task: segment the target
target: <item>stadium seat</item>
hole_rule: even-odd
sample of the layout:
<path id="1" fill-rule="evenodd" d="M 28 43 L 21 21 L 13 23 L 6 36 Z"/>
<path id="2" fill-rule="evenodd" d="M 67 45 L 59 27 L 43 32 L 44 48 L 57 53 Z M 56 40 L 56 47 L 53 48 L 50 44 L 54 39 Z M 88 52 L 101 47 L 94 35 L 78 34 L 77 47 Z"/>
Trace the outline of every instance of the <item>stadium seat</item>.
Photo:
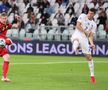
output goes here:
<path id="1" fill-rule="evenodd" d="M 22 19 L 24 22 L 25 25 L 27 23 L 29 19 L 28 18 L 28 14 L 25 13 L 22 17 Z"/>
<path id="2" fill-rule="evenodd" d="M 82 10 L 82 9 L 84 6 L 84 4 L 88 4 L 86 5 L 90 8 L 94 8 L 98 11 L 96 11 L 96 15 L 94 17 L 94 21 L 97 21 L 97 26 L 99 23 L 97 19 L 99 16 L 100 9 L 98 8 L 103 8 L 106 12 L 107 18 L 108 16 L 108 3 L 105 1 L 103 5 L 99 7 L 99 3 L 97 2 L 95 6 L 93 2 L 92 1 L 94 0 L 45 0 L 49 2 L 48 8 L 47 6 L 44 10 L 43 8 L 43 12 L 47 12 L 50 16 L 47 20 L 47 25 L 51 25 L 50 30 L 47 29 L 50 27 L 46 28 L 39 28 L 37 29 L 34 27 L 32 27 L 31 22 L 29 25 L 29 21 L 32 17 L 30 14 L 30 17 L 27 10 L 30 6 L 33 7 L 33 12 L 36 16 L 36 26 L 41 25 L 42 23 L 43 18 L 40 17 L 45 13 L 41 13 L 41 8 L 38 2 L 44 1 L 42 0 L 25 0 L 25 1 L 29 1 L 28 2 L 26 5 L 24 1 L 24 0 L 13 0 L 9 0 L 9 3 L 14 4 L 16 4 L 16 10 L 15 12 L 11 11 L 12 8 L 14 8 L 14 5 L 10 5 L 12 6 L 11 9 L 8 11 L 10 12 L 8 18 L 9 23 L 13 23 L 15 18 L 14 18 L 18 13 L 20 17 L 21 16 L 23 22 L 21 26 L 24 26 L 24 29 L 21 29 L 18 33 L 18 31 L 14 29 L 12 30 L 8 30 L 7 35 L 7 37 L 14 37 L 22 39 L 28 37 L 26 38 L 31 38 L 39 40 L 46 40 L 46 39 L 50 40 L 54 40 L 54 39 L 59 41 L 60 39 L 67 40 L 70 38 L 67 36 L 71 36 L 73 34 L 74 30 L 74 28 L 73 28 L 76 24 L 77 17 L 81 14 Z M 58 13 L 58 9 L 59 11 L 60 9 L 63 14 L 65 21 L 66 22 L 64 22 L 66 26 L 69 26 L 69 24 L 73 24 L 74 25 L 71 29 L 70 27 L 68 28 L 61 28 L 61 30 L 56 30 L 59 28 L 60 28 L 58 24 L 58 20 L 54 18 L 56 17 L 54 16 Z M 101 24 L 98 28 L 98 30 L 94 37 L 96 40 L 98 35 L 100 39 L 104 39 L 107 36 L 105 30 L 104 32 L 104 28 Z M 70 16 L 70 10 L 69 13 L 66 13 L 67 8 L 71 5 L 69 4 L 72 4 L 74 9 L 75 13 L 74 15 Z M 31 32 L 32 28 L 33 28 L 33 32 Z M 2 3 L 3 0 L 1 0 Z M 34 30 L 35 28 L 35 32 Z M 61 2 L 58 2 L 59 1 Z M 64 33 L 61 33 L 62 32 Z"/>
<path id="3" fill-rule="evenodd" d="M 26 38 L 28 38 L 32 39 L 33 37 L 33 35 L 32 37 L 33 33 L 26 33 Z"/>
<path id="4" fill-rule="evenodd" d="M 58 22 L 57 19 L 53 19 L 51 23 L 52 23 L 53 26 L 58 26 Z"/>
<path id="5" fill-rule="evenodd" d="M 12 33 L 12 29 L 9 29 L 7 32 L 6 36 L 9 37 L 11 37 Z"/>
<path id="6" fill-rule="evenodd" d="M 94 40 L 98 39 L 97 38 L 97 33 L 98 32 L 94 33 Z"/>
<path id="7" fill-rule="evenodd" d="M 55 33 L 55 35 L 54 36 L 56 41 L 60 41 L 61 39 L 61 33 L 59 28 Z"/>
<path id="8" fill-rule="evenodd" d="M 27 24 L 25 28 L 26 32 L 29 32 L 29 28 L 30 29 L 33 27 L 29 24 Z"/>
<path id="9" fill-rule="evenodd" d="M 59 9 L 59 4 L 57 3 L 55 3 L 54 7 L 55 13 L 57 13 Z"/>
<path id="10" fill-rule="evenodd" d="M 50 29 L 47 35 L 47 40 L 53 40 L 54 39 L 54 35 L 56 31 L 56 28 L 52 28 L 54 29 Z"/>
<path id="11" fill-rule="evenodd" d="M 18 39 L 19 35 L 19 30 L 17 29 L 13 29 L 12 32 L 12 36 L 14 39 Z"/>
<path id="12" fill-rule="evenodd" d="M 33 39 L 39 40 L 40 39 L 39 35 L 39 31 L 40 30 L 36 29 L 33 34 Z"/>
<path id="13" fill-rule="evenodd" d="M 19 37 L 22 41 L 25 37 L 25 29 L 21 29 L 19 33 Z"/>
<path id="14" fill-rule="evenodd" d="M 55 13 L 53 14 L 51 14 L 50 19 L 51 22 L 54 18 L 55 14 Z"/>
<path id="15" fill-rule="evenodd" d="M 8 22 L 11 23 L 12 23 L 12 22 L 14 19 L 14 14 L 12 12 L 8 17 Z"/>
<path id="16" fill-rule="evenodd" d="M 70 25 L 68 29 L 69 33 L 69 37 L 70 36 L 74 33 L 75 30 L 74 25 Z"/>
<path id="17" fill-rule="evenodd" d="M 107 18 L 108 16 L 108 9 L 107 7 L 106 12 Z"/>
<path id="18" fill-rule="evenodd" d="M 108 1 L 107 3 L 106 1 L 102 7 L 104 10 L 108 7 Z"/>
<path id="19" fill-rule="evenodd" d="M 40 19 L 41 15 L 41 13 L 38 13 L 37 15 L 37 19 Z"/>
<path id="20" fill-rule="evenodd" d="M 42 40 L 46 40 L 47 34 L 47 30 L 46 32 L 45 25 L 43 23 L 40 28 L 40 39 Z"/>
<path id="21" fill-rule="evenodd" d="M 64 41 L 68 40 L 69 34 L 69 30 L 67 29 L 65 29 L 62 34 L 62 40 Z"/>
<path id="22" fill-rule="evenodd" d="M 90 4 L 92 1 L 93 0 L 85 0 L 87 1 L 85 2 Z"/>
<path id="23" fill-rule="evenodd" d="M 87 3 L 87 5 L 89 8 L 93 8 L 94 7 L 93 3 Z"/>
<path id="24" fill-rule="evenodd" d="M 108 38 L 108 33 L 107 35 L 107 40 Z"/>
<path id="25" fill-rule="evenodd" d="M 97 18 L 100 16 L 96 13 L 94 17 L 94 21 L 98 24 L 100 22 L 97 22 Z"/>
<path id="26" fill-rule="evenodd" d="M 65 25 L 69 25 L 68 24 L 70 20 L 70 16 L 67 12 L 67 15 L 66 13 L 64 17 L 65 19 Z"/>
<path id="27" fill-rule="evenodd" d="M 61 12 L 64 14 L 66 11 L 66 6 L 61 5 L 60 8 Z"/>
<path id="28" fill-rule="evenodd" d="M 36 1 L 38 0 L 32 0 L 30 1 L 31 5 L 32 5 L 38 2 Z"/>
<path id="29" fill-rule="evenodd" d="M 50 15 L 55 14 L 55 7 L 54 6 L 50 6 L 50 7 L 46 9 L 46 12 Z"/>
<path id="30" fill-rule="evenodd" d="M 50 5 L 53 6 L 55 4 L 56 0 L 50 0 Z"/>
<path id="31" fill-rule="evenodd" d="M 36 14 L 38 14 L 39 10 L 39 8 L 36 8 L 35 13 Z"/>
<path id="32" fill-rule="evenodd" d="M 104 30 L 104 26 L 103 25 L 99 25 L 98 28 L 98 32 L 97 33 L 100 39 L 105 39 L 106 37 L 106 31 Z"/>
<path id="33" fill-rule="evenodd" d="M 78 4 L 77 2 L 74 6 L 75 13 L 80 13 L 77 11 L 82 11 L 78 9 L 80 9 L 80 7 L 79 2 Z"/>

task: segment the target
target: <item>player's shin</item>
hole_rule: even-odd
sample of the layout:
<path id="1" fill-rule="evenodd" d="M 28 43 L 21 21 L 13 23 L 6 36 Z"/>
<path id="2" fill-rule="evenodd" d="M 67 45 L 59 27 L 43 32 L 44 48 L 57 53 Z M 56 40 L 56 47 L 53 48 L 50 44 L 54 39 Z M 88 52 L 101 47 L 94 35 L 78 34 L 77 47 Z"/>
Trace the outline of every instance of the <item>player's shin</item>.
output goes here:
<path id="1" fill-rule="evenodd" d="M 96 82 L 94 75 L 94 65 L 93 60 L 88 60 L 88 63 L 90 71 L 91 80 L 92 84 L 95 84 Z"/>
<path id="2" fill-rule="evenodd" d="M 4 61 L 2 68 L 2 73 L 4 78 L 6 78 L 9 66 L 9 61 Z"/>
<path id="3" fill-rule="evenodd" d="M 93 76 L 94 76 L 94 65 L 93 60 L 88 60 L 88 63 L 90 71 L 90 75 Z"/>

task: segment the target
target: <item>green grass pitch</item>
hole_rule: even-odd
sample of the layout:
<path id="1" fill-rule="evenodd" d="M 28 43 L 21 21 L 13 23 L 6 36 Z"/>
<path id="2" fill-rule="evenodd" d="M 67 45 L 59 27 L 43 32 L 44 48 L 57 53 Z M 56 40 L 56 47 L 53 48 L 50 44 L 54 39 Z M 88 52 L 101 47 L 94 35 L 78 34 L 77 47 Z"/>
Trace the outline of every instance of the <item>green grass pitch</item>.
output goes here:
<path id="1" fill-rule="evenodd" d="M 8 76 L 12 81 L 13 82 L 8 83 L 0 81 L 0 90 L 108 90 L 108 58 L 106 57 L 94 57 L 95 67 L 96 84 L 94 85 L 91 84 L 90 79 L 88 65 L 84 57 L 63 56 L 46 56 L 28 55 L 11 55 L 11 62 L 9 71 Z M 0 76 L 3 76 L 1 75 L 2 63 L 3 61 L 1 57 L 0 60 Z"/>

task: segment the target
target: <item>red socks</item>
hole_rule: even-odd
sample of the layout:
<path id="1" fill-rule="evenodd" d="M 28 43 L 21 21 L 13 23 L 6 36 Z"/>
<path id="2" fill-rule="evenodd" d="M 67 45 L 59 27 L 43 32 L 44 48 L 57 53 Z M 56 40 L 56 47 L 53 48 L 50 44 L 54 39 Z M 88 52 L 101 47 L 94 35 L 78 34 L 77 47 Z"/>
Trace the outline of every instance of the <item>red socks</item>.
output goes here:
<path id="1" fill-rule="evenodd" d="M 8 71 L 9 65 L 9 61 L 4 61 L 2 68 L 2 73 L 4 78 L 6 78 L 7 73 Z"/>

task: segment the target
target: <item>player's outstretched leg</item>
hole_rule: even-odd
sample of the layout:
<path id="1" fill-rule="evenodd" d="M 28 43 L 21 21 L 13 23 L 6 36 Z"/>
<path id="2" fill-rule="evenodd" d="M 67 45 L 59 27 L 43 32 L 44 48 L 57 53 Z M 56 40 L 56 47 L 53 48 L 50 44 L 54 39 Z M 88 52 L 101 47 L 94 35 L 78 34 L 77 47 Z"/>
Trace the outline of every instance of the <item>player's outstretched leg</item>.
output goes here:
<path id="1" fill-rule="evenodd" d="M 7 54 L 3 56 L 4 62 L 2 68 L 2 79 L 1 80 L 5 82 L 10 82 L 10 79 L 7 78 L 7 73 L 9 68 L 9 64 L 10 58 L 9 54 Z"/>
<path id="2" fill-rule="evenodd" d="M 87 57 L 89 67 L 91 79 L 92 84 L 95 84 L 96 82 L 94 74 L 94 65 L 93 61 L 92 56 L 88 54 L 87 56 L 86 54 L 86 59 Z"/>

